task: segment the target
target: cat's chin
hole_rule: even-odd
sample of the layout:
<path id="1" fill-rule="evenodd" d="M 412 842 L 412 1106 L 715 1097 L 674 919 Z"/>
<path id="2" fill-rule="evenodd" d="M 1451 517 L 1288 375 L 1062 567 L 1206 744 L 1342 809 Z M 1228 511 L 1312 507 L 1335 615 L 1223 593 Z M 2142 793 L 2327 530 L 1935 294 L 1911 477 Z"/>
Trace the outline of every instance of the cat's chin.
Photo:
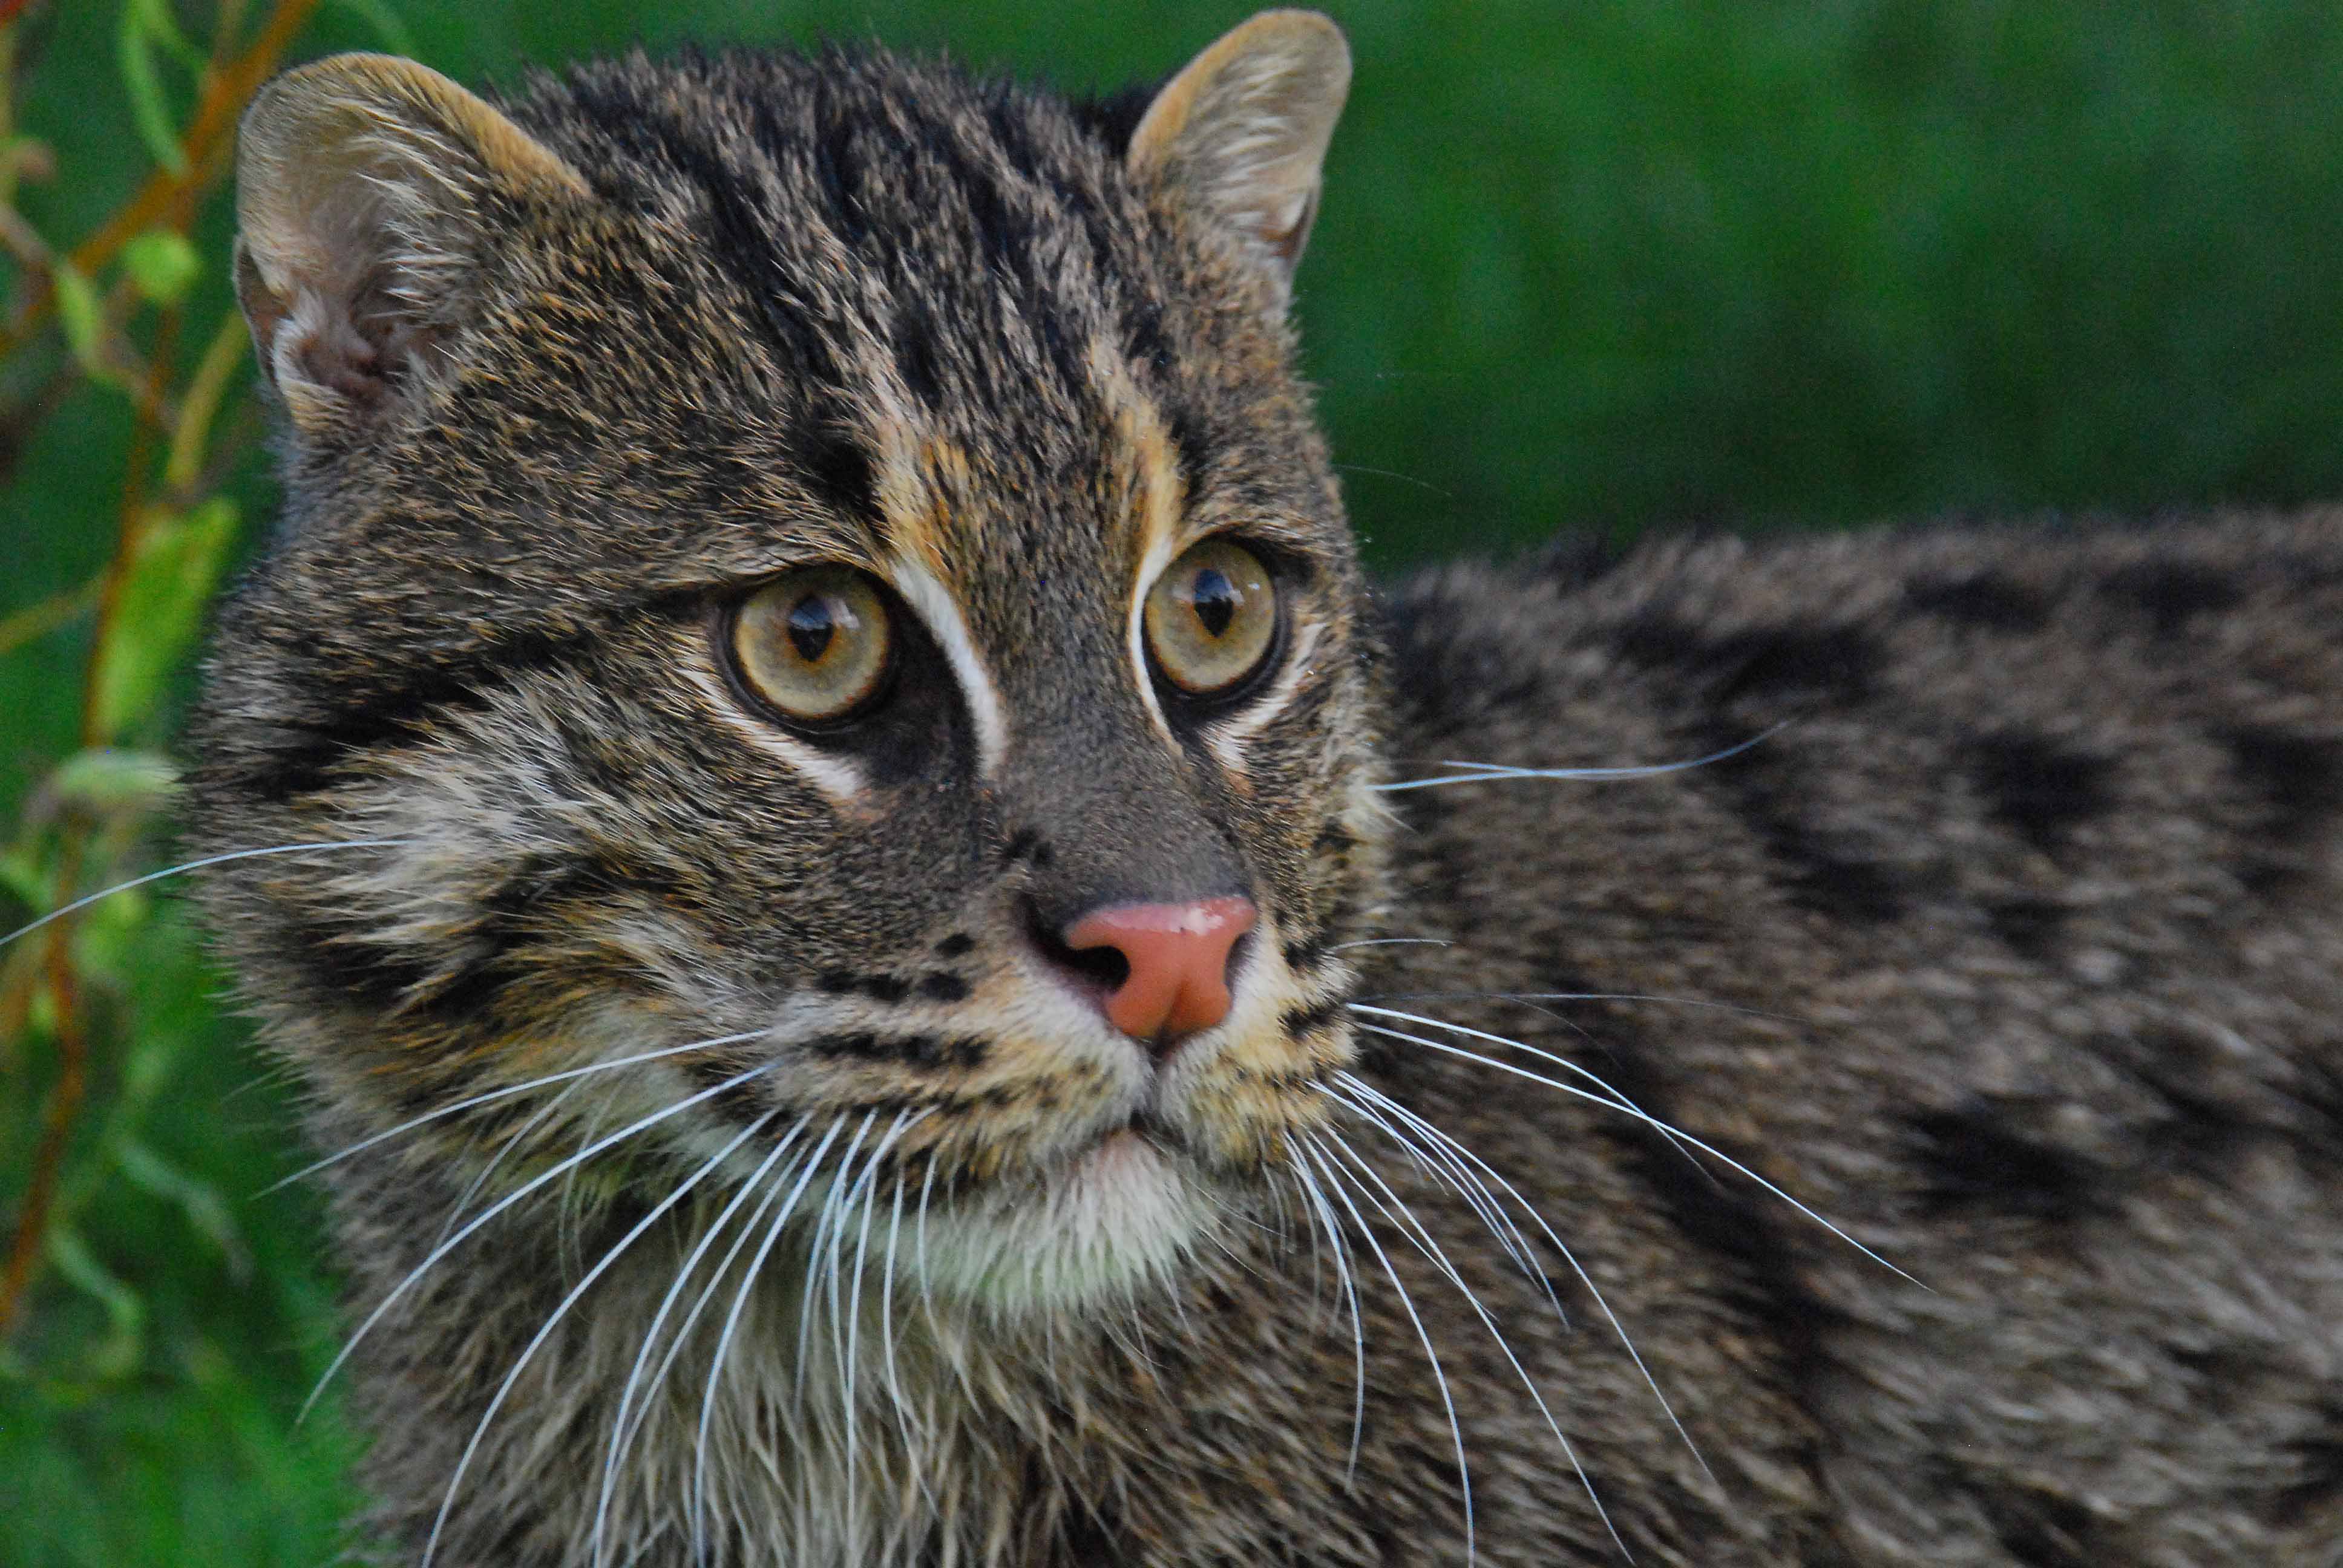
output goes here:
<path id="1" fill-rule="evenodd" d="M 1167 1282 L 1206 1236 L 1222 1210 L 1190 1161 L 1167 1151 L 1134 1126 L 1109 1131 L 1026 1182 L 973 1196 L 937 1217 L 921 1268 L 928 1286 L 986 1313 L 1018 1318 L 1120 1301 Z"/>

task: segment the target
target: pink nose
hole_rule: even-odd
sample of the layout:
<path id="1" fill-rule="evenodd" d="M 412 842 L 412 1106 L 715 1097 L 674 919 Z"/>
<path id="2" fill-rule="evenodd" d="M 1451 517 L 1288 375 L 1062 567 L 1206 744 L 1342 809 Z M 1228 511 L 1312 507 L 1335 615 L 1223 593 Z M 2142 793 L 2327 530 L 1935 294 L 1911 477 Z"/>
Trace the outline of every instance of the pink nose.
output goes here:
<path id="1" fill-rule="evenodd" d="M 1104 1010 L 1115 1028 L 1136 1040 L 1170 1042 L 1221 1022 L 1232 1006 L 1226 974 L 1231 948 L 1256 922 L 1256 910 L 1250 899 L 1230 896 L 1182 903 L 1121 905 L 1095 910 L 1064 928 L 1063 941 L 1074 951 L 1107 947 L 1122 954 L 1129 974 L 1104 998 Z"/>

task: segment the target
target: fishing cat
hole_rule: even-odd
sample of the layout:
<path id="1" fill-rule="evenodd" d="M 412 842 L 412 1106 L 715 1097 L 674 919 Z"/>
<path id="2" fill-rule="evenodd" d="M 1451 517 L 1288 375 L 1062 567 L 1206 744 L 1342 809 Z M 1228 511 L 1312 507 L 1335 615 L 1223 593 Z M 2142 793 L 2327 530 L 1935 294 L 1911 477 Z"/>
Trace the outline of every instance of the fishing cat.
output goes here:
<path id="1" fill-rule="evenodd" d="M 293 71 L 256 102 L 242 136 L 238 287 L 287 427 L 283 531 L 223 613 L 195 736 L 197 849 L 228 855 L 204 896 L 247 1006 L 305 1083 L 350 1291 L 350 1394 L 372 1436 L 361 1538 L 382 1561 L 443 1564 L 2331 1564 L 2343 1560 L 2343 521 L 2329 514 L 2056 533 L 2007 529 L 1554 552 L 1506 569 L 1457 565 L 1380 590 L 1362 578 L 1285 316 L 1350 59 L 1323 17 L 1274 11 L 1234 29 L 1154 93 L 1087 105 L 879 54 L 692 55 L 583 65 L 496 106 L 409 62 L 348 55 Z"/>

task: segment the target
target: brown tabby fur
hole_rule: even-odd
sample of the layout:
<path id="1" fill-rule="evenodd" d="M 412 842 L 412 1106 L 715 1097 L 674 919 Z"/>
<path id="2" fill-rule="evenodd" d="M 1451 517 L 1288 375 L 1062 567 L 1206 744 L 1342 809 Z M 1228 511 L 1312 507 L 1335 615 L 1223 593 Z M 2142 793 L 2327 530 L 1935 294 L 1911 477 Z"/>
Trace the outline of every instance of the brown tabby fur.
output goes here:
<path id="1" fill-rule="evenodd" d="M 1143 100 L 1087 107 L 878 55 L 587 65 L 493 110 L 408 65 L 345 60 L 289 79 L 247 126 L 244 292 L 290 425 L 285 531 L 224 616 L 197 735 L 197 849 L 367 840 L 223 867 L 206 898 L 247 1004 L 308 1085 L 355 1314 L 354 1399 L 372 1435 L 362 1543 L 384 1562 L 439 1564 L 589 1563 L 611 1437 L 640 1347 L 665 1348 L 739 1221 L 659 1328 L 669 1287 L 784 1127 L 870 1195 L 823 1239 L 807 1211 L 755 1273 L 720 1370 L 715 1342 L 749 1257 L 724 1271 L 612 1477 L 599 1562 L 652 1563 L 738 1564 L 1410 1564 L 1465 1559 L 1493 1564 L 2343 1563 L 2342 518 L 1654 546 L 1437 571 L 1374 598 L 1359 577 L 1282 307 L 1315 191 L 1216 164 L 1254 124 L 1208 72 L 1131 140 Z M 1054 1171 L 1131 1115 L 1136 1048 L 1059 1023 L 1028 932 L 1105 901 L 1235 890 L 1260 905 L 1232 1023 L 1182 1047 L 1137 1114 L 1202 1218 L 1171 1241 L 1041 1211 Z M 851 765 L 854 789 L 824 789 L 717 668 L 710 618 L 749 587 L 809 558 L 930 574 L 997 690 L 978 698 L 941 633 L 914 634 L 897 697 L 853 733 L 790 740 Z M 1150 547 L 1220 531 L 1253 542 L 1287 585 L 1292 677 L 1241 709 L 1156 722 L 1124 632 Z M 1205 58 L 1292 67 L 1282 126 L 1340 101 L 1331 27 L 1285 13 Z M 1604 766 L 1707 759 L 1654 777 L 1376 786 L 1497 766 Z M 1412 1161 L 1372 1092 L 1442 1128 L 1492 1172 L 1467 1202 L 1462 1159 Z M 1019 1243 L 974 1282 L 927 1268 L 928 1223 L 944 1249 L 989 1221 Z M 732 1034 L 749 1039 L 529 1089 L 380 1134 L 542 1075 Z M 541 1176 L 547 1182 L 397 1292 L 459 1221 Z M 688 1109 L 557 1177 L 576 1151 L 695 1094 Z M 659 1205 L 729 1145 L 706 1187 Z"/>

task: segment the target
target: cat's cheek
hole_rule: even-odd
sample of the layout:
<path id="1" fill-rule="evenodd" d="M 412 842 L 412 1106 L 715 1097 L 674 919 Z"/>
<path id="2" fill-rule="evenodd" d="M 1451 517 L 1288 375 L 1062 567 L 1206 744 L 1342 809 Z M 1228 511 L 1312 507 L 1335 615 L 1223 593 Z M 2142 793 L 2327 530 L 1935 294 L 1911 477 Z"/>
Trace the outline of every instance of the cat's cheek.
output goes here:
<path id="1" fill-rule="evenodd" d="M 1176 1058 L 1163 1088 L 1163 1115 L 1207 1166 L 1252 1181 L 1293 1159 L 1293 1141 L 1327 1124 L 1332 1108 L 1327 1087 L 1356 1058 L 1339 990 L 1350 978 L 1345 969 L 1305 980 L 1288 967 L 1273 930 L 1257 947 L 1255 965 L 1238 988 L 1235 1010 L 1212 1037 Z"/>
<path id="2" fill-rule="evenodd" d="M 1331 1054 L 1329 1060 L 1266 1070 L 1223 1070 L 1200 1085 L 1188 1098 L 1181 1126 L 1195 1154 L 1208 1166 L 1249 1182 L 1264 1180 L 1272 1171 L 1294 1163 L 1298 1143 L 1330 1122 L 1333 1103 L 1322 1087 L 1339 1068 Z"/>

